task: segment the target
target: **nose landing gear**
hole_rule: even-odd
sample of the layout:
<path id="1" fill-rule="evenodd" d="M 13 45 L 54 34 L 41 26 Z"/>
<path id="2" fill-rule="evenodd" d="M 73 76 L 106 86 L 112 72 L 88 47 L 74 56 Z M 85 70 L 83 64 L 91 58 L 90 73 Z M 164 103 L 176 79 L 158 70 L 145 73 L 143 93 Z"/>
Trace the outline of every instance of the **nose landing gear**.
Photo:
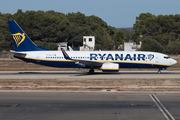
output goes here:
<path id="1" fill-rule="evenodd" d="M 158 72 L 156 73 L 160 74 L 161 72 L 161 70 L 166 70 L 168 68 L 159 68 Z"/>
<path id="2" fill-rule="evenodd" d="M 160 74 L 161 72 L 160 68 L 157 73 Z"/>

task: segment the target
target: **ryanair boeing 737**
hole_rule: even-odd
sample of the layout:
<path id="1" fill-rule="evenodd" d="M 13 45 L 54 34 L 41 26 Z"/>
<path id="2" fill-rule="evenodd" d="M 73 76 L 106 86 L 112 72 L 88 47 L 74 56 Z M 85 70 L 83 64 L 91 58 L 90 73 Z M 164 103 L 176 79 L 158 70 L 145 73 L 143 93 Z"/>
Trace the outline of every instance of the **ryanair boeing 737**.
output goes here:
<path id="1" fill-rule="evenodd" d="M 63 51 L 53 51 L 36 46 L 27 35 L 18 25 L 14 20 L 9 20 L 8 22 L 13 42 L 15 50 L 16 51 L 10 51 L 14 53 L 14 57 L 21 59 L 27 62 L 30 62 L 42 65 L 50 66 L 54 67 L 71 68 L 88 68 L 90 73 L 94 73 L 94 69 L 101 69 L 103 72 L 108 71 L 112 71 L 117 72 L 121 68 L 156 68 L 158 69 L 158 73 L 160 73 L 160 71 L 177 63 L 176 60 L 175 60 L 164 54 L 156 52 L 134 51 L 133 52 L 127 51 L 71 51 L 64 51 L 64 49 L 60 49 Z"/>

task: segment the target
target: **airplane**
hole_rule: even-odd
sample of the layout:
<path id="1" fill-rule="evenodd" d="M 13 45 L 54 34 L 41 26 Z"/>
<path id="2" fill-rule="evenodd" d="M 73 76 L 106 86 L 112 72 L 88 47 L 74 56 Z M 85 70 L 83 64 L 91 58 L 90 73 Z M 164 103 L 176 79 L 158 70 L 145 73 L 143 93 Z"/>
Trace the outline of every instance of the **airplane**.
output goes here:
<path id="1" fill-rule="evenodd" d="M 99 69 L 103 71 L 104 72 L 118 72 L 120 68 L 158 68 L 158 73 L 161 73 L 161 70 L 168 69 L 166 68 L 176 64 L 178 62 L 177 61 L 164 54 L 156 52 L 136 51 L 73 51 L 71 48 L 70 51 L 66 51 L 62 48 L 61 51 L 54 51 L 39 47 L 39 46 L 35 45 L 32 41 L 28 36 L 14 20 L 8 20 L 8 22 L 15 51 L 11 51 L 15 57 L 27 62 L 30 62 L 42 65 L 54 67 L 65 68 L 85 68 L 90 69 L 88 73 L 94 73 L 94 69 Z"/>

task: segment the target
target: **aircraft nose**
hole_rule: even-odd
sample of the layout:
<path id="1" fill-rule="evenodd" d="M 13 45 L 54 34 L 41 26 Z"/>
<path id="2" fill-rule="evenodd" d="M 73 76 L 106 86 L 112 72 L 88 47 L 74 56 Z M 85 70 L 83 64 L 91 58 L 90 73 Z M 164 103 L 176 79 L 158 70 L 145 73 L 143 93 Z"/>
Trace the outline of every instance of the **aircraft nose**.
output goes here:
<path id="1" fill-rule="evenodd" d="M 174 65 L 178 62 L 176 60 L 172 59 L 171 62 L 172 65 Z"/>

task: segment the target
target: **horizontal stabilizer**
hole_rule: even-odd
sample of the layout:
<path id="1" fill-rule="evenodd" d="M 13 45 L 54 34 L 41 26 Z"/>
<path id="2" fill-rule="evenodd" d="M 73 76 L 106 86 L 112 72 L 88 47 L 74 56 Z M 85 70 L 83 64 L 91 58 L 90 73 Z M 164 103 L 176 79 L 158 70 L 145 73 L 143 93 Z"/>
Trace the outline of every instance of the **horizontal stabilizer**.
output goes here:
<path id="1" fill-rule="evenodd" d="M 17 52 L 13 50 L 10 50 L 10 52 L 14 54 L 15 58 L 16 56 L 21 57 L 25 57 L 27 54 L 23 52 Z"/>

